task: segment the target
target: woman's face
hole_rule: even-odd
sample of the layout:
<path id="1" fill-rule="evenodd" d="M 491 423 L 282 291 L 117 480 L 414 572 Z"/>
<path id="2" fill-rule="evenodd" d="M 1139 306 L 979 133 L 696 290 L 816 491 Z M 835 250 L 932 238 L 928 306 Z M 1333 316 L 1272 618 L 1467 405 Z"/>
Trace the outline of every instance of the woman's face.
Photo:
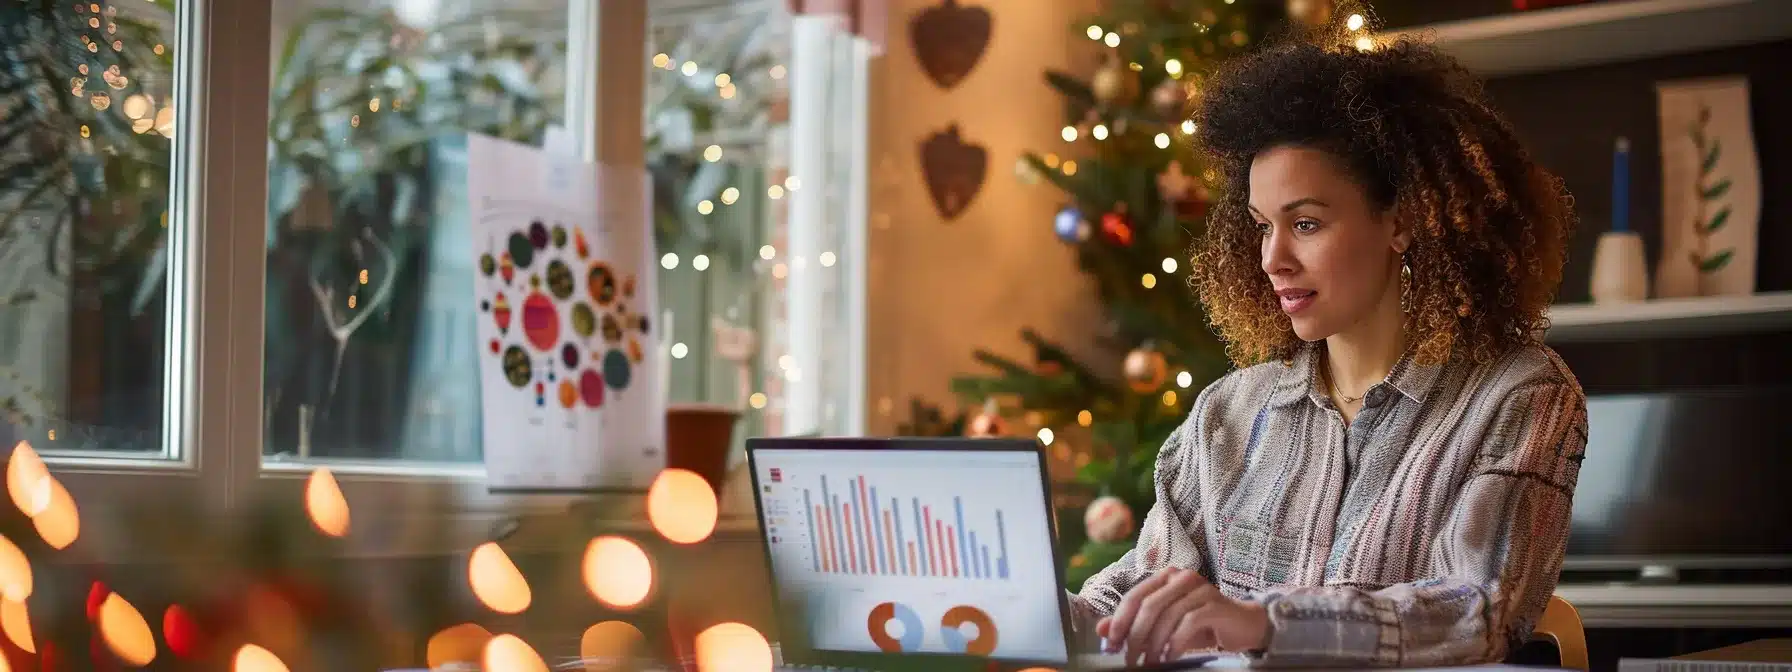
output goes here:
<path id="1" fill-rule="evenodd" d="M 1325 151 L 1287 144 L 1261 152 L 1254 158 L 1249 178 L 1249 209 L 1262 231 L 1261 262 L 1299 339 L 1312 342 L 1349 330 L 1382 314 L 1399 318 L 1400 285 L 1398 277 L 1401 253 L 1411 245 L 1410 235 L 1397 225 L 1391 211 L 1377 207 L 1339 159 Z"/>

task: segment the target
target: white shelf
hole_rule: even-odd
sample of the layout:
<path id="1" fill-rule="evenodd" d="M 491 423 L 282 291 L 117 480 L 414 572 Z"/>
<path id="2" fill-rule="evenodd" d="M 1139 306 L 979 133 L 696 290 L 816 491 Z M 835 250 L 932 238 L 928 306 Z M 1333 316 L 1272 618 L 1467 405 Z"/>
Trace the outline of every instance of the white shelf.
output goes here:
<path id="1" fill-rule="evenodd" d="M 1548 311 L 1552 324 L 1546 338 L 1550 342 L 1603 341 L 1730 334 L 1792 329 L 1792 292 L 1772 292 L 1752 295 L 1653 300 L 1630 303 L 1600 304 L 1558 304 Z"/>
<path id="2" fill-rule="evenodd" d="M 1658 627 L 1675 628 L 1698 627 L 1792 627 L 1792 585 L 1678 585 L 1658 586 L 1636 585 L 1562 584 L 1557 587 L 1555 594 L 1571 602 L 1587 627 Z"/>
<path id="3" fill-rule="evenodd" d="M 1424 35 L 1483 76 L 1511 75 L 1564 69 L 1772 41 L 1792 37 L 1792 8 L 1786 0 L 1601 0 L 1588 4 L 1513 13 L 1490 17 L 1434 24 L 1398 31 L 1389 31 L 1388 36 Z"/>

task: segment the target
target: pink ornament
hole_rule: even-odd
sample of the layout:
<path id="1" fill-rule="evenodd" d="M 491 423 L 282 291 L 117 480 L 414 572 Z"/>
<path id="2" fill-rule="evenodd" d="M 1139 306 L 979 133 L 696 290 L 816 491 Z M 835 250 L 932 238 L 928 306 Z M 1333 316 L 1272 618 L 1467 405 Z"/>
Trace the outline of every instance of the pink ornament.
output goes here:
<path id="1" fill-rule="evenodd" d="M 1111 496 L 1105 496 L 1097 499 L 1088 506 L 1085 512 L 1085 528 L 1089 539 L 1101 543 L 1112 543 L 1122 541 L 1130 536 L 1134 528 L 1134 516 L 1129 506 L 1121 499 Z"/>

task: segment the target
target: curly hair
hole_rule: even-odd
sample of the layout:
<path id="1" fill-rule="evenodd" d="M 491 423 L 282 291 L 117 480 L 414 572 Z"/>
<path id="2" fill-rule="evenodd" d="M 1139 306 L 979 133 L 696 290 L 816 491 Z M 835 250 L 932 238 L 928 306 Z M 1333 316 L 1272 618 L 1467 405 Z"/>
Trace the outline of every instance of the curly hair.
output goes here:
<path id="1" fill-rule="evenodd" d="M 1297 145 L 1323 150 L 1341 159 L 1377 208 L 1388 209 L 1411 231 L 1413 242 L 1405 257 L 1411 269 L 1405 324 L 1409 347 L 1421 363 L 1436 363 L 1460 355 L 1482 363 L 1511 348 L 1537 342 L 1547 324 L 1546 311 L 1560 283 L 1568 238 L 1576 223 L 1571 200 L 1560 180 L 1533 162 L 1512 129 L 1485 101 L 1480 82 L 1451 58 L 1422 42 L 1400 41 L 1367 52 L 1290 43 L 1235 60 L 1211 81 L 1196 112 L 1197 140 L 1221 175 L 1223 194 L 1213 208 L 1204 236 L 1195 245 L 1191 281 L 1234 362 L 1239 365 L 1291 357 L 1300 344 L 1260 265 L 1261 231 L 1247 211 L 1249 171 L 1255 155 L 1280 145 Z"/>

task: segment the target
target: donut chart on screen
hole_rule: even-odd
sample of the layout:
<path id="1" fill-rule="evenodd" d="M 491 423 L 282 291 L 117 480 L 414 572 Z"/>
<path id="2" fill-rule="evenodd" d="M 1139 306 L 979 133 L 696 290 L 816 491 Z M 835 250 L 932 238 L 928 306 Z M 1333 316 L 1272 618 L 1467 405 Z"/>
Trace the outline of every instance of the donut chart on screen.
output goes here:
<path id="1" fill-rule="evenodd" d="M 876 606 L 870 611 L 867 623 L 868 635 L 881 651 L 893 653 L 918 651 L 922 645 L 923 628 L 920 618 L 913 609 L 904 604 L 893 602 L 884 602 Z M 900 640 L 889 635 L 888 624 L 893 620 L 902 623 L 902 634 Z"/>
<path id="2" fill-rule="evenodd" d="M 995 624 L 986 612 L 974 607 L 961 605 L 949 608 L 941 618 L 941 638 L 950 652 L 981 656 L 991 655 L 996 650 L 998 639 L 998 632 Z M 967 639 L 961 628 L 966 623 L 974 624 L 977 629 L 977 636 L 973 639 Z"/>

